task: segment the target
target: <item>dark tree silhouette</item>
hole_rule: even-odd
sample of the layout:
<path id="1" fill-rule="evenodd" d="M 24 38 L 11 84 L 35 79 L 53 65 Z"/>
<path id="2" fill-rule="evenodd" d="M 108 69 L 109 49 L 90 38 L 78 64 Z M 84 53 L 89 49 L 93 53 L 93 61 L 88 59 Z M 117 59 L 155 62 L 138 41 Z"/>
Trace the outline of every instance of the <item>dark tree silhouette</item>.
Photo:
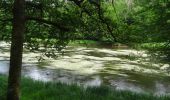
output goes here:
<path id="1" fill-rule="evenodd" d="M 24 38 L 25 24 L 25 9 L 24 4 L 25 6 L 25 0 L 16 0 L 14 1 L 13 12 L 13 21 L 12 38 L 11 43 L 10 60 L 10 68 L 9 72 L 8 87 L 7 96 L 7 100 L 19 100 L 20 98 L 20 93 L 19 89 L 20 85 L 21 72 L 22 60 L 23 42 Z"/>

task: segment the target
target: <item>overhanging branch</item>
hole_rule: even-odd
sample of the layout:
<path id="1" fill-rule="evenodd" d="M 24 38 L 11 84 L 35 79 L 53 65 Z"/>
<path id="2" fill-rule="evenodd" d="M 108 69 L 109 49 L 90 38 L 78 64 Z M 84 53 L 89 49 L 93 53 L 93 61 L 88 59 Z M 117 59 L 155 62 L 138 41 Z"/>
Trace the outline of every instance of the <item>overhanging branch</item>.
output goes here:
<path id="1" fill-rule="evenodd" d="M 117 42 L 117 38 L 116 37 L 113 33 L 113 29 L 112 26 L 110 26 L 106 19 L 104 17 L 103 12 L 101 6 L 100 0 L 98 1 L 91 1 L 91 5 L 92 4 L 97 8 L 97 12 L 100 20 L 102 23 L 106 25 L 108 33 L 111 33 L 109 34 L 113 37 L 111 38 L 114 38 L 114 41 Z"/>
<path id="2" fill-rule="evenodd" d="M 68 31 L 71 30 L 67 27 L 63 25 L 62 25 L 59 23 L 52 21 L 40 18 L 27 16 L 26 19 L 27 21 L 30 20 L 42 23 L 54 26 L 58 28 L 63 31 Z"/>
<path id="3" fill-rule="evenodd" d="M 117 41 L 116 37 L 113 33 L 113 29 L 112 26 L 109 25 L 109 24 L 105 19 L 103 15 L 102 9 L 101 6 L 101 0 L 89 0 L 89 3 L 95 6 L 99 17 L 99 19 L 101 22 L 102 23 L 106 25 L 108 33 L 110 33 L 110 34 L 114 39 L 115 43 Z M 82 11 L 89 15 L 89 16 L 93 16 L 92 15 L 85 7 L 82 7 L 82 2 L 83 4 L 84 0 L 68 0 L 74 2 L 78 7 L 82 9 Z"/>
<path id="4" fill-rule="evenodd" d="M 86 0 L 68 0 L 74 2 L 74 4 L 76 4 L 80 9 L 81 7 L 82 11 L 81 13 L 85 13 L 89 16 L 93 15 L 89 12 L 91 11 L 89 11 L 84 7 L 82 7 L 82 3 Z"/>
<path id="5" fill-rule="evenodd" d="M 0 21 L 4 23 L 5 22 L 12 22 L 14 20 L 11 18 L 7 19 L 0 19 Z"/>

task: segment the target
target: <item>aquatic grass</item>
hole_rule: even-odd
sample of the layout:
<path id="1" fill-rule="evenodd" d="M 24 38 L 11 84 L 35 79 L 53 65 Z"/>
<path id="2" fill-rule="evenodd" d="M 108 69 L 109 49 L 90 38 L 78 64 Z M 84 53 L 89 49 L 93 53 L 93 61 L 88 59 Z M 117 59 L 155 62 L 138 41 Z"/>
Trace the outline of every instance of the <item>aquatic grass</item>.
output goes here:
<path id="1" fill-rule="evenodd" d="M 160 97 L 154 96 L 151 94 L 141 94 L 128 91 L 119 91 L 111 89 L 105 86 L 97 87 L 90 87 L 84 88 L 75 84 L 71 85 L 64 84 L 60 83 L 44 82 L 38 81 L 33 81 L 32 79 L 26 78 L 22 78 L 22 83 L 21 88 L 22 86 L 22 91 L 21 100 L 170 100 L 170 97 L 166 96 L 162 96 Z M 5 100 L 5 92 L 7 85 L 7 77 L 5 76 L 0 75 L 0 100 Z"/>
<path id="2" fill-rule="evenodd" d="M 76 40 L 69 42 L 69 45 L 72 46 L 98 46 L 100 43 L 96 41 L 90 40 Z"/>

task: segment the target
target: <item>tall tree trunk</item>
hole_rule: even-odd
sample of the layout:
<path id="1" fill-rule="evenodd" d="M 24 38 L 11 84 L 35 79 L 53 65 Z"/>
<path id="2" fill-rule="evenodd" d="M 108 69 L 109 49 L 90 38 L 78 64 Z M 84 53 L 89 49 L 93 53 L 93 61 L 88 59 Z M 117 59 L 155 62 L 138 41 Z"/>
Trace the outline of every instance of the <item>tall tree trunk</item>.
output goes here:
<path id="1" fill-rule="evenodd" d="M 21 74 L 22 60 L 23 44 L 24 39 L 25 23 L 25 0 L 16 0 L 14 1 L 13 10 L 13 21 L 12 38 L 11 43 L 10 60 L 10 67 L 9 72 L 8 85 L 7 96 L 7 100 L 19 100 L 20 98 L 20 84 Z"/>

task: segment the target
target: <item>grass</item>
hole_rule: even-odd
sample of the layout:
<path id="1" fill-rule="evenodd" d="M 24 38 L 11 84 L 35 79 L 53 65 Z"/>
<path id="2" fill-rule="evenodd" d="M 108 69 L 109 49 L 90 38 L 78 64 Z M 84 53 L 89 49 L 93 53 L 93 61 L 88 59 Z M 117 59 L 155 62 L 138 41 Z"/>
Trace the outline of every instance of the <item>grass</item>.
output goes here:
<path id="1" fill-rule="evenodd" d="M 97 41 L 89 40 L 73 40 L 75 41 L 71 41 L 68 45 L 73 46 L 98 46 L 102 44 Z"/>
<path id="2" fill-rule="evenodd" d="M 23 78 L 22 81 L 22 89 L 21 100 L 170 100 L 170 97 L 160 97 L 154 96 L 150 94 L 137 94 L 132 92 L 126 91 L 120 91 L 112 90 L 107 87 L 101 87 L 85 88 L 75 85 L 68 85 L 59 83 L 55 83 L 47 82 L 46 83 L 38 81 L 34 81 L 30 79 L 26 78 Z M 7 85 L 7 77 L 1 75 L 0 78 L 0 100 L 5 100 L 5 93 Z"/>

